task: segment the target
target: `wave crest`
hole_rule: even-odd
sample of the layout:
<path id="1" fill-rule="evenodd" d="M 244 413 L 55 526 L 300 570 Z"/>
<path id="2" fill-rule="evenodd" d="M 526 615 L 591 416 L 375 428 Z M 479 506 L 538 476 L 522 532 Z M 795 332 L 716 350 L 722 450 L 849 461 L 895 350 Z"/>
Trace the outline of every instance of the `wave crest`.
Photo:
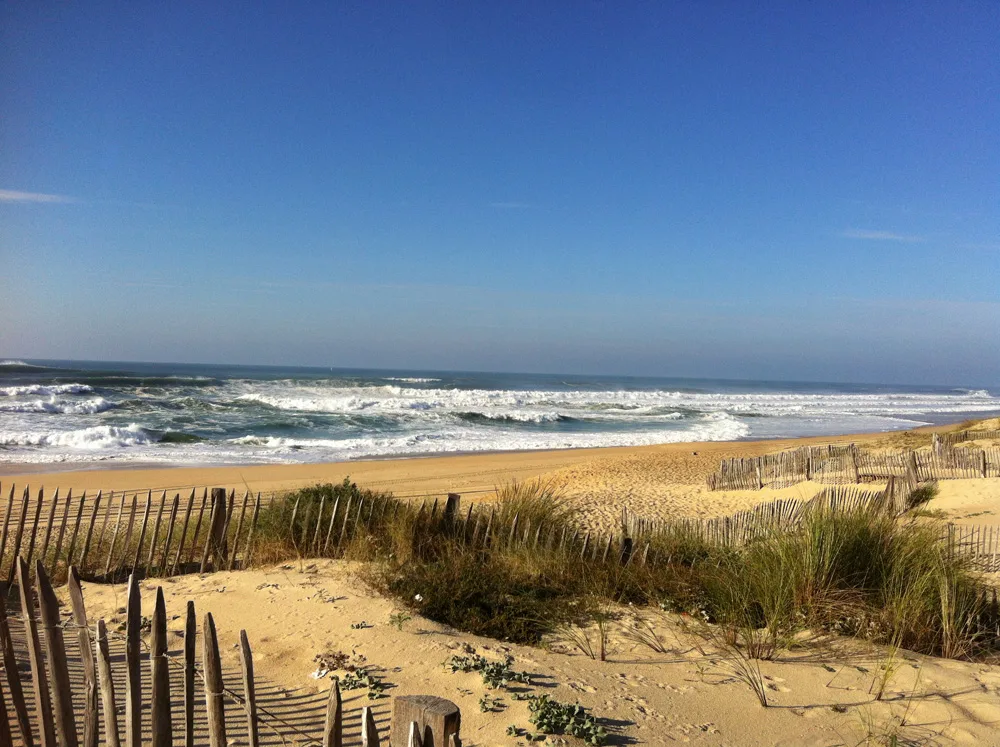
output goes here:
<path id="1" fill-rule="evenodd" d="M 36 400 L 27 402 L 5 403 L 0 403 L 0 412 L 23 413 L 76 414 L 95 414 L 115 408 L 115 404 L 101 397 L 77 402 L 60 400 L 53 396 L 46 400 Z"/>
<path id="2" fill-rule="evenodd" d="M 92 387 L 86 384 L 72 383 L 71 384 L 49 385 L 26 385 L 20 386 L 0 387 L 0 396 L 23 396 L 38 395 L 47 396 L 63 394 L 85 394 L 94 392 Z"/>
<path id="3" fill-rule="evenodd" d="M 0 445 L 8 446 L 59 447 L 89 451 L 136 446 L 152 443 L 157 440 L 137 424 L 133 423 L 126 426 L 111 426 L 105 425 L 70 431 L 44 432 L 0 432 Z"/>

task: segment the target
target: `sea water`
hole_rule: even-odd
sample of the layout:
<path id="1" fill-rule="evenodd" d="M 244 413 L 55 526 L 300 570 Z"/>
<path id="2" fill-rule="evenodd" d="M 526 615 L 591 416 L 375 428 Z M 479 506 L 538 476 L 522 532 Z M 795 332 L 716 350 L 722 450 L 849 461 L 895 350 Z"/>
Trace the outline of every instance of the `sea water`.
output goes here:
<path id="1" fill-rule="evenodd" d="M 211 464 L 292 463 L 469 452 L 642 445 L 675 442 L 732 440 L 895 430 L 1000 413 L 1000 392 L 977 389 L 695 379 L 165 364 L 17 360 L 0 362 L 0 462 L 150 462 L 182 465 Z"/>

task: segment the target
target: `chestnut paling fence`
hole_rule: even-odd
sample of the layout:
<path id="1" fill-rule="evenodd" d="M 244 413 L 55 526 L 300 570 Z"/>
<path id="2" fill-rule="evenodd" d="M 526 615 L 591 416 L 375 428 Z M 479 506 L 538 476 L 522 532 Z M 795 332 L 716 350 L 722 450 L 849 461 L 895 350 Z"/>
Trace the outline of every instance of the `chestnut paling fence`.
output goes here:
<path id="1" fill-rule="evenodd" d="M 191 490 L 184 501 L 179 493 L 170 498 L 165 490 L 154 496 L 153 491 L 91 494 L 67 492 L 62 497 L 58 490 L 47 495 L 43 487 L 34 494 L 30 487 L 9 486 L 0 532 L 0 581 L 12 583 L 16 570 L 15 558 L 24 557 L 31 570 L 33 560 L 39 560 L 53 581 L 65 581 L 69 567 L 74 565 L 84 578 L 120 581 L 137 572 L 143 577 L 170 576 L 193 571 L 230 570 L 250 564 L 254 535 L 262 504 L 260 493 L 253 499 L 248 491 L 239 501 L 234 493 L 219 489 Z"/>
<path id="2" fill-rule="evenodd" d="M 808 480 L 830 484 L 844 484 L 880 481 L 893 477 L 907 480 L 914 484 L 931 480 L 1000 477 L 1000 447 L 979 448 L 974 446 L 957 448 L 953 445 L 961 440 L 936 439 L 933 448 L 893 452 L 864 450 L 853 444 L 842 446 L 805 446 L 797 449 L 747 458 L 723 459 L 718 470 L 709 476 L 708 485 L 711 490 L 757 490 L 765 488 L 783 488 Z"/>
<path id="3" fill-rule="evenodd" d="M 204 615 L 199 636 L 194 601 L 187 602 L 182 653 L 168 651 L 167 614 L 162 588 L 158 586 L 151 618 L 143 618 L 138 577 L 130 577 L 125 622 L 121 631 L 110 629 L 103 618 L 90 625 L 76 568 L 67 572 L 71 612 L 65 617 L 41 560 L 37 560 L 33 579 L 23 558 L 17 559 L 12 604 L 0 604 L 0 644 L 4 671 L 0 681 L 0 745 L 111 745 L 169 747 L 175 744 L 229 747 L 231 737 L 247 745 L 284 744 L 338 746 L 349 740 L 373 747 L 380 745 L 380 730 L 372 707 L 362 707 L 357 724 L 350 726 L 359 736 L 346 733 L 344 708 L 338 681 L 333 678 L 322 721 L 302 724 L 259 704 L 252 652 L 246 631 L 240 632 L 239 652 L 241 688 L 226 687 L 213 615 Z M 417 745 L 434 736 L 451 747 L 459 745 L 457 732 L 435 735 L 415 721 L 409 723 L 408 739 L 393 744 Z M 21 615 L 8 618 L 7 610 L 20 604 Z M 112 656 L 111 649 L 124 647 L 124 656 Z"/>
<path id="4" fill-rule="evenodd" d="M 277 497 L 245 494 L 241 500 L 219 488 L 201 491 L 202 501 L 189 499 L 184 511 L 177 510 L 180 500 L 152 502 L 147 492 L 143 509 L 131 515 L 137 496 L 112 496 L 113 509 L 106 524 L 99 520 L 101 502 L 96 500 L 80 522 L 58 520 L 60 506 L 75 505 L 70 494 L 64 504 L 55 495 L 49 504 L 41 490 L 35 499 L 25 490 L 19 503 L 10 498 L 0 538 L 0 576 L 13 580 L 18 556 L 30 565 L 34 556 L 53 580 L 65 579 L 67 567 L 74 564 L 85 579 L 112 580 L 131 574 L 146 577 L 246 568 L 254 562 L 257 525 L 263 506 Z M 452 494 L 443 502 L 438 499 L 422 501 L 411 527 L 416 542 L 422 532 L 439 532 L 442 519 L 453 537 L 463 542 L 488 546 L 511 545 L 556 548 L 591 562 L 657 562 L 654 535 L 682 533 L 698 540 L 721 544 L 743 544 L 772 531 L 793 528 L 807 512 L 821 505 L 835 510 L 869 506 L 901 516 L 909 507 L 910 495 L 919 486 L 912 469 L 900 476 L 888 475 L 884 489 L 873 489 L 858 485 L 832 485 L 809 501 L 775 500 L 729 516 L 706 519 L 651 519 L 625 512 L 617 529 L 606 533 L 562 528 L 558 535 L 516 515 L 501 527 L 494 503 L 480 502 L 460 512 L 460 496 Z M 405 504 L 386 494 L 364 494 L 295 500 L 285 538 L 303 557 L 340 557 L 356 536 L 372 532 Z M 949 546 L 984 570 L 1000 570 L 1000 529 L 988 525 L 948 524 L 943 527 Z"/>

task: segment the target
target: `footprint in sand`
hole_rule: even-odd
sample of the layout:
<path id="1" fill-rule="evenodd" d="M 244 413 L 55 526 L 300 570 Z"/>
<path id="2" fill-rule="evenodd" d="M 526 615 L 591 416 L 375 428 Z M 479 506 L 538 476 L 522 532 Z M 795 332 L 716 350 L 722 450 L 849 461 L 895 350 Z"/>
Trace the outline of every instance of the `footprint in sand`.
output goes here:
<path id="1" fill-rule="evenodd" d="M 578 681 L 568 681 L 566 684 L 571 688 L 579 692 L 596 693 L 597 689 L 584 682 Z"/>
<path id="2" fill-rule="evenodd" d="M 806 719 L 811 719 L 819 717 L 821 715 L 821 709 L 815 708 L 807 709 L 798 708 L 792 709 L 792 713 Z"/>

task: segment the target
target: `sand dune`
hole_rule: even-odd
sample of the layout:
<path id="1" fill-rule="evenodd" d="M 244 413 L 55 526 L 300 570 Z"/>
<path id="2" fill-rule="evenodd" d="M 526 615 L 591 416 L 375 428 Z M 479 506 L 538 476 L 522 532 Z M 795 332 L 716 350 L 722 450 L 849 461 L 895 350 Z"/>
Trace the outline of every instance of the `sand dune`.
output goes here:
<path id="1" fill-rule="evenodd" d="M 297 702 L 296 711 L 318 716 L 298 723 L 318 735 L 329 678 L 314 679 L 316 654 L 339 651 L 363 658 L 389 686 L 386 695 L 433 694 L 451 699 L 461 707 L 465 747 L 528 744 L 506 734 L 509 725 L 530 730 L 527 704 L 504 690 L 488 690 L 477 673 L 451 673 L 444 665 L 449 657 L 469 647 L 494 660 L 509 652 L 514 658 L 513 668 L 531 673 L 532 686 L 512 690 L 583 704 L 605 720 L 613 744 L 792 745 L 855 745 L 899 731 L 900 742 L 1000 745 L 1000 667 L 902 654 L 881 703 L 869 693 L 887 659 L 885 651 L 854 641 L 830 640 L 761 664 L 771 708 L 762 708 L 749 688 L 733 676 L 730 664 L 716 648 L 677 625 L 675 616 L 654 616 L 653 624 L 669 650 L 661 655 L 624 638 L 618 625 L 612 628 L 608 661 L 593 661 L 565 642 L 554 641 L 547 649 L 504 644 L 456 632 L 416 615 L 398 630 L 388 619 L 396 609 L 391 601 L 369 594 L 343 561 L 321 561 L 250 571 L 178 577 L 163 583 L 169 613 L 180 615 L 188 598 L 196 601 L 198 613 L 213 612 L 218 627 L 223 660 L 235 690 L 240 691 L 235 645 L 241 627 L 249 634 L 261 688 L 283 693 L 281 700 Z M 124 586 L 84 585 L 90 616 L 119 620 L 126 595 Z M 346 723 L 355 724 L 361 707 L 372 704 L 384 737 L 390 710 L 388 699 L 369 701 L 364 689 L 345 691 Z M 169 622 L 170 650 L 180 651 L 182 615 Z M 152 608 L 156 582 L 142 583 L 144 611 Z M 496 712 L 481 712 L 480 698 L 497 698 Z M 363 620 L 372 627 L 351 629 Z"/>

